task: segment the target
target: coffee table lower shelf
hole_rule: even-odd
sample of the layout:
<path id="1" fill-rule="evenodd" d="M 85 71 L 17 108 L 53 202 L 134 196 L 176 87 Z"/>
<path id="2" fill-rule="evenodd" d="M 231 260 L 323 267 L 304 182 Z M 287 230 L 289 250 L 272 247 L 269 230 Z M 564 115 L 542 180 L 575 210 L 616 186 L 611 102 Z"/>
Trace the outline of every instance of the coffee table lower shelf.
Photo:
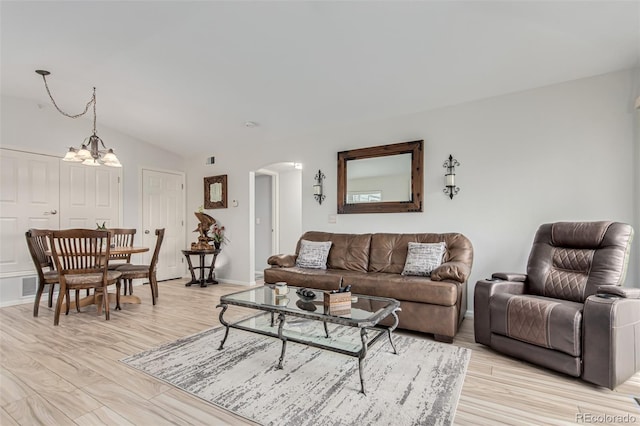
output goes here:
<path id="1" fill-rule="evenodd" d="M 219 317 L 220 322 L 226 327 L 225 333 L 218 349 L 222 350 L 229 334 L 229 329 L 233 328 L 276 338 L 282 341 L 282 347 L 277 369 L 282 369 L 287 342 L 292 342 L 322 349 L 341 354 L 358 358 L 358 368 L 362 394 L 366 394 L 363 375 L 363 365 L 368 349 L 379 340 L 386 335 L 388 338 L 394 353 L 398 354 L 392 339 L 392 332 L 398 324 L 398 318 L 395 310 L 391 313 L 395 319 L 394 325 L 388 327 L 379 325 L 374 326 L 358 327 L 350 325 L 341 325 L 338 317 L 336 317 L 336 327 L 348 327 L 360 329 L 360 336 L 343 336 L 339 333 L 330 334 L 327 323 L 333 323 L 329 317 L 327 321 L 315 319 L 303 318 L 293 315 L 288 316 L 282 312 L 265 312 L 256 316 L 233 323 L 225 322 L 223 315 L 229 305 L 222 303 L 216 306 L 222 308 Z"/>

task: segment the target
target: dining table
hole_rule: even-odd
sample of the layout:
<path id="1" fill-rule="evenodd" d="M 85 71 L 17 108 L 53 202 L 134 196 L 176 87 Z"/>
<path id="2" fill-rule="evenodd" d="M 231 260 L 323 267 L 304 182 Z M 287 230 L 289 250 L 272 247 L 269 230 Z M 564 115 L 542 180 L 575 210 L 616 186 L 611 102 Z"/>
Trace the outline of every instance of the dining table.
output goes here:
<path id="1" fill-rule="evenodd" d="M 116 246 L 110 248 L 110 255 L 138 254 L 150 251 L 148 247 L 136 246 Z M 86 296 L 78 300 L 78 306 L 83 307 L 96 304 L 98 311 L 99 316 L 102 310 L 102 293 L 98 292 L 93 292 L 95 293 Z M 138 296 L 132 295 L 120 295 L 120 303 L 133 304 L 141 304 L 141 300 Z M 108 293 L 109 303 L 116 302 L 116 293 Z M 48 250 L 44 253 L 49 256 L 53 256 L 51 250 Z"/>

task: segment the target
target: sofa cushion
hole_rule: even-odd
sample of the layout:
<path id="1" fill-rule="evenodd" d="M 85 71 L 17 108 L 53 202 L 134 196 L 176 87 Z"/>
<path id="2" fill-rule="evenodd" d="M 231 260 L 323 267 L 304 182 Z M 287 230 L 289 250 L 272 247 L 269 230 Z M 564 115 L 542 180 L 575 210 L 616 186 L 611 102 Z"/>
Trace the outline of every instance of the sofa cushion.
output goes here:
<path id="1" fill-rule="evenodd" d="M 333 243 L 328 255 L 327 266 L 328 269 L 333 269 L 348 270 L 366 272 L 369 265 L 369 254 L 371 239 L 371 234 L 338 234 L 314 231 L 308 231 L 300 239 L 311 241 L 330 241 Z M 300 240 L 297 247 L 296 253 L 299 253 L 300 247 Z"/>
<path id="2" fill-rule="evenodd" d="M 342 277 L 344 286 L 351 285 L 351 293 L 356 294 L 363 294 L 375 296 L 392 298 L 402 301 L 410 301 L 445 306 L 455 306 L 458 302 L 458 298 L 462 290 L 462 284 L 445 281 L 432 281 L 425 277 L 409 276 L 404 276 L 396 274 L 378 273 L 363 273 L 351 271 L 331 269 L 323 270 L 311 269 L 292 267 L 294 268 L 275 268 L 265 269 L 265 283 L 271 283 L 283 281 L 293 286 L 313 288 L 323 290 L 329 290 L 338 289 Z"/>
<path id="3" fill-rule="evenodd" d="M 265 283 L 285 282 L 291 286 L 306 287 L 324 290 L 331 290 L 338 289 L 341 278 L 344 274 L 351 271 L 328 269 L 324 269 L 326 270 L 291 267 L 289 268 L 269 268 L 264 270 L 264 279 Z"/>
<path id="4" fill-rule="evenodd" d="M 446 249 L 446 244 L 442 242 L 438 243 L 422 243 L 408 242 L 408 251 L 402 275 L 421 276 L 430 276 L 433 270 L 442 264 L 442 260 Z"/>
<path id="5" fill-rule="evenodd" d="M 516 295 L 505 293 L 499 293 L 492 296 L 490 302 L 490 316 L 491 332 L 538 346 L 563 352 L 574 357 L 581 356 L 581 337 L 583 304 L 560 299 L 556 299 L 529 295 Z"/>
<path id="6" fill-rule="evenodd" d="M 352 274 L 344 275 L 344 285 L 352 285 L 352 293 L 394 298 L 401 301 L 411 301 L 446 306 L 453 306 L 457 304 L 459 295 L 461 291 L 461 284 L 447 281 L 433 281 L 425 277 L 413 276 L 404 276 L 396 274 L 380 273 L 370 273 L 366 274 Z"/>
<path id="7" fill-rule="evenodd" d="M 327 262 L 328 254 L 332 244 L 331 241 L 319 242 L 309 241 L 302 239 L 300 242 L 300 249 L 296 261 L 296 266 L 301 268 L 322 269 L 327 269 Z"/>
<path id="8" fill-rule="evenodd" d="M 442 262 L 461 262 L 471 267 L 473 259 L 473 249 L 471 243 L 464 235 L 457 233 L 436 234 L 432 233 L 410 234 L 390 234 L 380 233 L 371 235 L 371 247 L 368 271 L 401 274 L 404 268 L 409 242 L 428 243 L 437 243 L 442 242 L 446 243 L 447 249 Z"/>

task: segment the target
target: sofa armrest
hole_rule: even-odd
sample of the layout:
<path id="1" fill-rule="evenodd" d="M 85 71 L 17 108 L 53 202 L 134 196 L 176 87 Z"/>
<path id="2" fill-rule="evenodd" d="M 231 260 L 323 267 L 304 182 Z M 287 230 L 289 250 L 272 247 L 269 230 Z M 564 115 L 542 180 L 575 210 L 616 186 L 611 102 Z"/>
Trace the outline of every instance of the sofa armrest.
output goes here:
<path id="1" fill-rule="evenodd" d="M 586 381 L 612 389 L 624 382 L 640 369 L 640 314 L 640 300 L 634 298 L 614 297 L 610 298 L 593 295 L 586 299 L 583 311 L 583 371 L 582 378 Z"/>
<path id="2" fill-rule="evenodd" d="M 492 278 L 497 279 L 508 281 L 518 282 L 522 282 L 526 281 L 527 277 L 527 275 L 525 274 L 519 273 L 497 272 L 492 274 Z"/>
<path id="3" fill-rule="evenodd" d="M 444 263 L 439 266 L 432 271 L 430 276 L 431 280 L 435 281 L 452 280 L 462 283 L 466 282 L 470 274 L 470 268 L 467 264 L 460 262 L 453 261 Z"/>
<path id="4" fill-rule="evenodd" d="M 297 257 L 296 255 L 276 254 L 278 255 L 273 255 L 268 258 L 267 263 L 273 267 L 291 267 L 295 266 Z"/>
<path id="5" fill-rule="evenodd" d="M 597 287 L 597 294 L 609 295 L 616 296 L 621 298 L 636 299 L 640 299 L 640 288 L 624 288 L 620 286 L 612 285 L 602 285 Z"/>
<path id="6" fill-rule="evenodd" d="M 500 293 L 523 294 L 525 289 L 525 283 L 520 281 L 499 281 L 481 280 L 476 283 L 474 291 L 474 326 L 475 342 L 490 346 L 491 344 L 490 304 L 491 297 L 496 294 Z"/>

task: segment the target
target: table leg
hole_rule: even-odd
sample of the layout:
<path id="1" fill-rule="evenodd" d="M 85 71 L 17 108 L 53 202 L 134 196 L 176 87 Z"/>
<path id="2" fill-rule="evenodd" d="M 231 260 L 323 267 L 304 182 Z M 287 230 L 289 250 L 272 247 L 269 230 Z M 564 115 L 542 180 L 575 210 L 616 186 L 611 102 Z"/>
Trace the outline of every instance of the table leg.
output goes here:
<path id="1" fill-rule="evenodd" d="M 190 272 L 191 276 L 191 281 L 185 284 L 185 286 L 190 286 L 195 283 L 197 283 L 197 282 L 192 264 L 190 256 L 191 255 L 185 254 Z"/>
<path id="2" fill-rule="evenodd" d="M 200 275 L 200 287 L 207 287 L 207 284 L 205 280 L 204 273 L 205 265 L 204 267 L 205 254 L 199 254 Z"/>
<path id="3" fill-rule="evenodd" d="M 391 327 L 387 328 L 387 330 L 389 341 L 393 349 L 394 354 L 398 354 L 394 343 L 392 339 L 392 333 L 396 328 L 399 322 L 399 320 L 398 316 L 396 312 L 401 309 L 398 309 L 394 311 L 393 310 L 392 314 L 394 318 L 394 323 Z"/>
<path id="4" fill-rule="evenodd" d="M 363 363 L 366 356 L 367 350 L 367 332 L 365 328 L 362 328 L 360 334 L 361 334 L 362 348 L 358 357 L 358 364 L 359 372 L 361 387 L 361 392 L 366 396 L 365 390 L 363 374 Z"/>
<path id="5" fill-rule="evenodd" d="M 282 364 L 284 359 L 286 348 L 287 339 L 283 336 L 282 332 L 285 321 L 285 316 L 282 312 L 278 316 L 279 323 L 278 334 L 278 338 L 283 341 L 282 342 L 282 346 L 281 353 L 279 360 L 278 369 L 282 369 L 283 368 Z"/>
<path id="6" fill-rule="evenodd" d="M 207 280 L 208 283 L 214 284 L 218 284 L 218 281 L 215 280 L 215 263 L 217 256 L 215 253 L 212 258 L 212 260 L 211 264 L 209 268 L 209 272 Z"/>
<path id="7" fill-rule="evenodd" d="M 222 307 L 222 310 L 219 315 L 219 320 L 221 324 L 223 324 L 226 328 L 225 333 L 223 339 L 220 344 L 218 350 L 222 350 L 228 336 L 229 330 L 229 323 L 228 323 L 223 319 L 223 315 L 226 310 L 227 310 L 228 306 L 228 305 L 224 304 L 220 304 L 215 307 Z"/>
<path id="8" fill-rule="evenodd" d="M 79 306 L 84 307 L 93 304 L 97 305 L 98 315 L 102 315 L 103 303 L 103 293 L 95 293 L 87 297 L 81 298 L 79 301 Z M 138 296 L 132 295 L 124 295 L 120 297 L 120 304 L 141 304 L 141 300 Z M 108 293 L 108 303 L 117 303 L 117 295 L 114 293 Z"/>
<path id="9" fill-rule="evenodd" d="M 326 339 L 327 338 L 329 338 L 329 334 L 327 325 L 326 321 L 324 322 L 323 322 L 325 334 Z"/>

